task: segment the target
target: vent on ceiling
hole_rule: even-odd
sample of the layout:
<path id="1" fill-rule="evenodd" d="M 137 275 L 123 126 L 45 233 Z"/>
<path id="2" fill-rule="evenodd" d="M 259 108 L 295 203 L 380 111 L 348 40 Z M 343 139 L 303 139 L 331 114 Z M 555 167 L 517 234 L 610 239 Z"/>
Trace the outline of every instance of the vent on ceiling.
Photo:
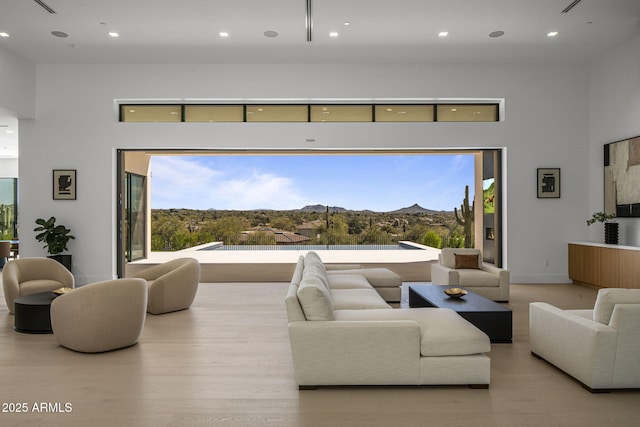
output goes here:
<path id="1" fill-rule="evenodd" d="M 49 6 L 41 0 L 34 0 L 35 2 L 48 12 L 52 14 L 56 14 L 56 11 L 54 10 Z"/>
<path id="2" fill-rule="evenodd" d="M 567 13 L 579 3 L 583 0 L 575 0 L 570 4 L 563 10 L 562 9 L 562 13 Z"/>

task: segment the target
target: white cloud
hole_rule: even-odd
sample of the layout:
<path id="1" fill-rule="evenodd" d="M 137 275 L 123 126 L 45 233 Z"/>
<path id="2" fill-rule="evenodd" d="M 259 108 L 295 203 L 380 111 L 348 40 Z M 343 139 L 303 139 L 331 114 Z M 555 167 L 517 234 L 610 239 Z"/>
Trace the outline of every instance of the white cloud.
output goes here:
<path id="1" fill-rule="evenodd" d="M 257 170 L 249 171 L 241 176 L 230 174 L 223 170 L 215 170 L 190 159 L 157 156 L 152 159 L 152 208 L 228 209 L 237 210 L 260 209 L 297 209 L 307 204 L 306 199 L 292 179 Z"/>

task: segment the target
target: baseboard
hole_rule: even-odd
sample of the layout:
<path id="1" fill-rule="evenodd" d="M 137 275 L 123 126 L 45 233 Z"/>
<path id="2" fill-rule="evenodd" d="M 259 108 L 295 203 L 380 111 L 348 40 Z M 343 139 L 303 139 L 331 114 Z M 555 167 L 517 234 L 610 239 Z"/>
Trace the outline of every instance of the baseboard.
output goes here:
<path id="1" fill-rule="evenodd" d="M 572 283 L 572 281 L 568 275 L 560 274 L 514 274 L 511 271 L 510 280 L 511 283 L 522 284 L 526 284 L 528 283 L 535 284 L 544 283 L 542 284 L 561 283 Z"/>

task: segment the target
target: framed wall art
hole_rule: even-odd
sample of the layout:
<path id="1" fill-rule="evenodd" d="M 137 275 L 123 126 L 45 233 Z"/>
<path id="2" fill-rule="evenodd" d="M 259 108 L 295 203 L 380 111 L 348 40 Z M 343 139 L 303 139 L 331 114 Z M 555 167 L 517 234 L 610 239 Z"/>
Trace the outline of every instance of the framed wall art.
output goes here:
<path id="1" fill-rule="evenodd" d="M 66 170 L 53 170 L 53 200 L 76 200 L 76 170 L 64 169 Z"/>
<path id="2" fill-rule="evenodd" d="M 640 217 L 640 136 L 604 145 L 604 205 L 606 214 L 614 214 L 618 217 Z"/>
<path id="3" fill-rule="evenodd" d="M 537 198 L 560 198 L 560 168 L 537 168 Z"/>

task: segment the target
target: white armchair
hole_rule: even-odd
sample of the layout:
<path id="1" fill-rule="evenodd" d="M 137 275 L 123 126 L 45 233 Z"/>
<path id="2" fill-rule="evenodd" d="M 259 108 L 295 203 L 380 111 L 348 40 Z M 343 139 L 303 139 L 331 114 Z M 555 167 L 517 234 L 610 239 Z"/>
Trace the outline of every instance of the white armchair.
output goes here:
<path id="1" fill-rule="evenodd" d="M 50 258 L 21 258 L 10 261 L 6 264 L 2 272 L 2 279 L 6 303 L 10 313 L 14 315 L 14 300 L 21 296 L 37 293 L 51 291 L 63 287 L 74 288 L 74 276 L 60 263 Z"/>
<path id="2" fill-rule="evenodd" d="M 495 301 L 504 302 L 509 301 L 509 290 L 510 282 L 509 271 L 495 266 L 482 261 L 482 255 L 480 249 L 464 248 L 443 248 L 439 257 L 439 262 L 431 265 L 431 280 L 433 284 L 442 285 L 448 285 L 454 287 L 461 287 Z"/>
<path id="3" fill-rule="evenodd" d="M 196 296 L 199 284 L 200 272 L 200 266 L 198 261 L 193 258 L 178 258 L 161 264 L 150 267 L 134 275 L 134 278 L 140 278 L 146 280 L 148 284 L 148 302 L 147 312 L 153 314 L 161 314 L 186 309 L 190 307 Z"/>
<path id="4" fill-rule="evenodd" d="M 609 389 L 640 388 L 640 289 L 600 289 L 593 310 L 563 310 L 546 303 L 536 302 L 530 304 L 530 348 L 533 355 L 549 362 L 579 381 L 590 391 L 605 391 Z"/>

